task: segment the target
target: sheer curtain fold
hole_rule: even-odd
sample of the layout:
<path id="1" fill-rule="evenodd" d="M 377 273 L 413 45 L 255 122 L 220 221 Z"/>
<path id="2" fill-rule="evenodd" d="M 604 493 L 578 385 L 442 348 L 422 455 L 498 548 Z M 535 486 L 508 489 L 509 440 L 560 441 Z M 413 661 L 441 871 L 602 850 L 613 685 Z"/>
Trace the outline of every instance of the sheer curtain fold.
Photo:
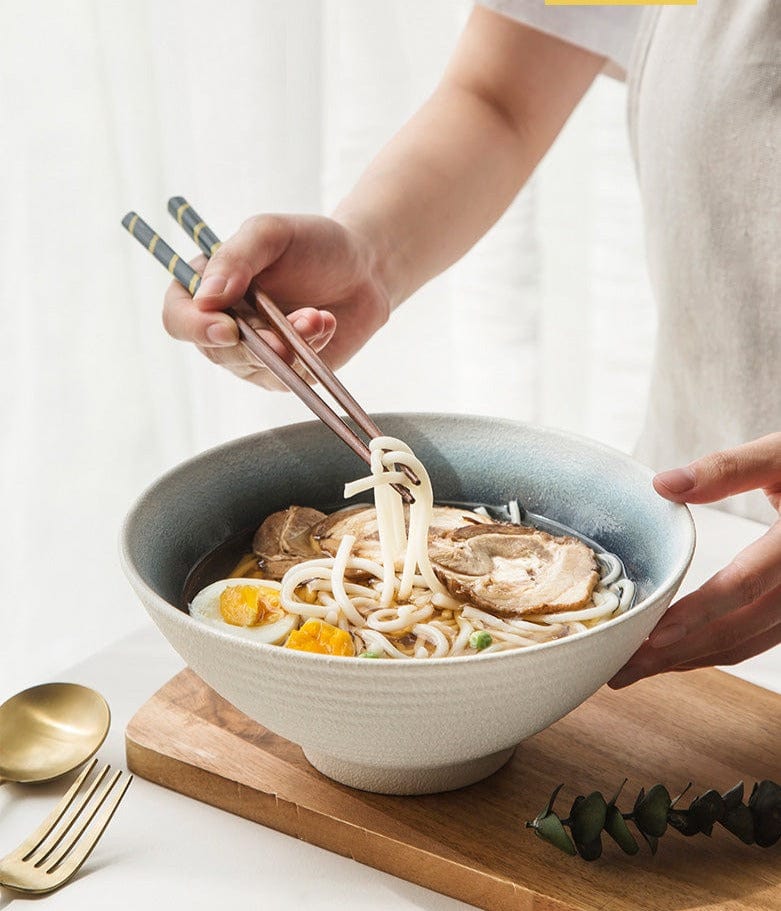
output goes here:
<path id="1" fill-rule="evenodd" d="M 234 436 L 309 417 L 298 401 L 246 386 L 165 336 L 159 321 L 166 275 L 122 231 L 118 222 L 127 209 L 136 208 L 187 257 L 196 250 L 165 212 L 167 196 L 182 192 L 226 237 L 252 212 L 330 210 L 376 150 L 431 92 L 469 11 L 469 3 L 362 0 L 236 0 L 222 6 L 200 0 L 78 0 L 66 6 L 47 0 L 7 6 L 0 41 L 0 212 L 0 302 L 5 341 L 0 347 L 2 495 L 3 499 L 0 693 L 20 687 L 146 621 L 117 567 L 116 540 L 122 516 L 142 487 L 178 460 Z M 478 412 L 559 424 L 630 449 L 642 414 L 652 312 L 643 273 L 638 211 L 624 133 L 622 87 L 600 79 L 546 161 L 494 230 L 455 268 L 420 291 L 344 370 L 344 377 L 369 409 Z"/>

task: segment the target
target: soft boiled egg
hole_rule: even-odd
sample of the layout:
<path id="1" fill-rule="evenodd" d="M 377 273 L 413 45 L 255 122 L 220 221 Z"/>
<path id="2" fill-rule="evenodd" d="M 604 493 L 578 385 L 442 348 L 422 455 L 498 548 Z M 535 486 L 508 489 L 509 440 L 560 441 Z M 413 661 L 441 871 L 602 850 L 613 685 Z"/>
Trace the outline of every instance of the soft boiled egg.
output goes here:
<path id="1" fill-rule="evenodd" d="M 277 644 L 283 641 L 298 624 L 298 616 L 284 611 L 280 604 L 280 584 L 275 581 L 243 578 L 232 578 L 217 581 L 202 589 L 193 599 L 189 607 L 190 615 L 201 621 L 238 637 L 258 642 Z"/>

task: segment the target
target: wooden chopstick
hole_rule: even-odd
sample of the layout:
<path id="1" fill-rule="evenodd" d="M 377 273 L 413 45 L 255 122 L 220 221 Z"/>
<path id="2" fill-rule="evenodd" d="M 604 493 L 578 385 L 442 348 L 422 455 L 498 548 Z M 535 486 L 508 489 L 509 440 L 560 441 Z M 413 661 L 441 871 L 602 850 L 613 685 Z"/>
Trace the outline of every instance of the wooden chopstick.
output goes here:
<path id="1" fill-rule="evenodd" d="M 335 399 L 350 417 L 371 439 L 383 435 L 381 430 L 319 355 L 295 329 L 280 308 L 253 283 L 248 291 L 249 303 L 253 304 L 309 371 Z M 221 240 L 184 197 L 176 196 L 168 200 L 168 211 L 196 243 L 208 258 L 221 246 Z M 416 486 L 420 482 L 416 475 L 404 464 L 398 466 Z"/>
<path id="2" fill-rule="evenodd" d="M 243 344 L 286 386 L 304 402 L 314 414 L 345 442 L 366 464 L 371 464 L 371 454 L 369 448 L 357 435 L 316 393 L 302 377 L 260 337 L 246 319 L 255 314 L 247 303 L 241 310 L 230 308 L 225 311 L 236 321 Z M 192 295 L 196 293 L 202 277 L 184 260 L 145 222 L 132 210 L 122 220 L 122 224 L 134 238 L 146 248 L 177 280 Z M 409 502 L 412 498 L 408 489 L 401 487 L 402 495 Z"/>

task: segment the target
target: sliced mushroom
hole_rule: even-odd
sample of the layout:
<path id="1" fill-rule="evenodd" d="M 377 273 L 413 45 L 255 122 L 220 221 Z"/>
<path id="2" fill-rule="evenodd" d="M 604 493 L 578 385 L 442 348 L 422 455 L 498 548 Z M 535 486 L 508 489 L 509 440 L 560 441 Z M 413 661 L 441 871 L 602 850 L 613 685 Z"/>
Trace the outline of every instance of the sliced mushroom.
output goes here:
<path id="1" fill-rule="evenodd" d="M 288 569 L 306 559 L 310 559 L 319 555 L 319 550 L 312 534 L 314 527 L 327 517 L 323 512 L 307 507 L 292 506 L 267 517 L 255 533 L 253 540 L 253 551 L 261 558 L 265 576 L 279 581 Z"/>
<path id="2" fill-rule="evenodd" d="M 379 562 L 382 558 L 380 547 L 378 526 L 375 507 L 366 505 L 358 505 L 330 514 L 314 531 L 314 536 L 322 550 L 331 555 L 335 555 L 342 537 L 347 534 L 354 535 L 357 541 L 352 552 L 357 556 Z M 493 522 L 489 518 L 465 509 L 450 507 L 434 507 L 432 523 L 429 532 L 429 541 L 452 530 L 466 526 L 471 527 Z"/>
<path id="3" fill-rule="evenodd" d="M 588 603 L 599 578 L 594 553 L 586 544 L 570 536 L 554 536 L 530 527 L 494 524 L 458 528 L 429 542 L 430 555 L 435 573 L 453 595 L 492 613 L 521 616 L 540 613 L 551 613 L 581 608 Z"/>

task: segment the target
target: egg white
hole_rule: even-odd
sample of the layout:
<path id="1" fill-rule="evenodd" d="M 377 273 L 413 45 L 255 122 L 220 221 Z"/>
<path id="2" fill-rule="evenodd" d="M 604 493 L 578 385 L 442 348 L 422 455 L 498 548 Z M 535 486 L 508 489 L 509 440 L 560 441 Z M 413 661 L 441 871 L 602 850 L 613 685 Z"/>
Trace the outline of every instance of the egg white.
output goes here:
<path id="1" fill-rule="evenodd" d="M 286 613 L 278 620 L 248 627 L 242 627 L 227 623 L 222 617 L 219 604 L 220 596 L 225 589 L 231 586 L 250 586 L 261 588 L 280 590 L 281 586 L 278 582 L 267 580 L 239 578 L 231 578 L 217 581 L 202 589 L 193 599 L 189 606 L 189 613 L 200 621 L 237 637 L 269 644 L 280 644 L 298 624 L 298 616 Z"/>

